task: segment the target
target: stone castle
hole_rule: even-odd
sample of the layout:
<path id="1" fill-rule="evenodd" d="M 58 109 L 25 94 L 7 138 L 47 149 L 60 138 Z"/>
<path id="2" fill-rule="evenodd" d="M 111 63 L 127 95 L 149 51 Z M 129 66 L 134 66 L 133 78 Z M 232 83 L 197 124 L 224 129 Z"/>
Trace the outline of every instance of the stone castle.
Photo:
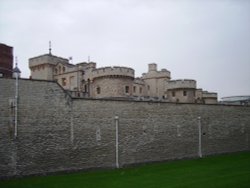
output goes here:
<path id="1" fill-rule="evenodd" d="M 26 79 L 0 78 L 0 95 L 0 179 L 33 175 L 43 175 L 58 172 L 66 172 L 102 168 L 119 168 L 139 164 L 186 158 L 195 158 L 224 153 L 229 153 L 250 150 L 250 106 L 240 106 L 216 104 L 210 104 L 216 102 L 217 95 L 197 89 L 195 80 L 170 80 L 170 72 L 164 69 L 157 72 L 157 64 L 150 64 L 148 73 L 143 74 L 141 78 L 134 78 L 134 69 L 123 67 L 114 67 L 96 68 L 96 64 L 92 62 L 81 63 L 74 65 L 70 64 L 68 59 L 55 56 L 50 53 L 29 60 L 32 79 Z M 127 100 L 138 98 L 139 100 Z M 116 100 L 122 98 L 126 100 Z"/>
<path id="2" fill-rule="evenodd" d="M 143 73 L 141 77 L 135 79 L 135 71 L 131 68 L 118 66 L 97 68 L 95 62 L 83 62 L 75 65 L 70 63 L 69 59 L 64 58 L 53 55 L 50 53 L 28 59 L 29 61 L 29 67 L 31 71 L 31 79 L 56 81 L 74 97 L 99 98 L 113 98 L 139 100 L 150 100 L 187 103 L 217 104 L 217 93 L 213 93 L 197 89 L 195 80 L 186 79 L 178 80 L 171 80 L 171 73 L 166 69 L 157 70 L 157 64 L 153 63 L 149 64 L 147 73 Z"/>

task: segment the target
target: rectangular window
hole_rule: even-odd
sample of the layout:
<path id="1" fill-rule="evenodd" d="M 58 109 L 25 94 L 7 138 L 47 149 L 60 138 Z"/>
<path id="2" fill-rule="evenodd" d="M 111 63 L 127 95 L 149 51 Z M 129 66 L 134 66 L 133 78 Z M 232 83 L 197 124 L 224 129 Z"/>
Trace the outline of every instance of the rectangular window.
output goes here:
<path id="1" fill-rule="evenodd" d="M 67 84 L 66 78 L 62 78 L 61 81 L 62 79 L 62 86 L 66 86 Z"/>
<path id="2" fill-rule="evenodd" d="M 70 80 L 70 86 L 73 85 L 74 81 L 74 76 L 71 76 L 69 82 Z"/>
<path id="3" fill-rule="evenodd" d="M 136 93 L 136 86 L 133 87 L 133 92 Z"/>
<path id="4" fill-rule="evenodd" d="M 172 91 L 172 97 L 175 97 L 175 91 Z"/>
<path id="5" fill-rule="evenodd" d="M 100 94 L 101 92 L 101 91 L 100 87 L 97 87 L 97 94 Z"/>
<path id="6" fill-rule="evenodd" d="M 140 86 L 140 95 L 142 92 L 142 88 Z"/>
<path id="7" fill-rule="evenodd" d="M 129 93 L 129 86 L 125 86 L 125 93 Z"/>
<path id="8" fill-rule="evenodd" d="M 183 96 L 187 96 L 187 91 L 183 91 Z"/>

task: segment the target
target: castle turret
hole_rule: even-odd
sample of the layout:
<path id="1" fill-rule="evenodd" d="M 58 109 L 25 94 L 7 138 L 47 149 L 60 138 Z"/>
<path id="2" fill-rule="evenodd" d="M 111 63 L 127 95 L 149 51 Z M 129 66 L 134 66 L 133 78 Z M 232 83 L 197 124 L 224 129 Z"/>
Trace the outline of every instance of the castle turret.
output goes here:
<path id="1" fill-rule="evenodd" d="M 153 71 L 157 71 L 157 64 L 155 63 L 150 63 L 152 64 L 148 64 L 148 72 Z"/>
<path id="2" fill-rule="evenodd" d="M 132 96 L 132 91 L 134 76 L 134 71 L 132 68 L 124 67 L 119 67 L 115 66 L 117 67 L 105 67 L 96 69 L 92 71 L 92 79 L 91 77 L 92 85 L 92 96 L 98 98 L 120 97 L 128 97 Z"/>
<path id="3" fill-rule="evenodd" d="M 59 63 L 69 64 L 68 63 L 68 59 L 63 58 L 59 57 L 50 54 L 47 54 L 43 55 L 32 58 L 29 59 L 29 67 L 31 71 L 31 77 L 32 79 L 49 80 L 54 80 L 53 76 L 54 72 L 54 67 Z"/>
<path id="4" fill-rule="evenodd" d="M 213 92 L 203 91 L 202 94 L 202 98 L 204 103 L 207 104 L 217 104 L 217 103 L 218 99 L 217 101 L 218 96 L 217 98 L 217 93 Z"/>
<path id="5" fill-rule="evenodd" d="M 183 80 L 173 80 L 166 82 L 166 87 L 167 99 L 171 102 L 175 102 L 190 103 L 194 103 L 195 101 L 196 82 L 195 80 L 185 79 Z"/>
<path id="6" fill-rule="evenodd" d="M 165 91 L 165 85 L 166 81 L 170 80 L 170 71 L 163 69 L 161 71 L 157 71 L 157 64 L 153 63 L 149 64 L 148 65 L 148 72 L 143 74 L 142 77 L 143 81 L 144 80 L 146 88 L 146 92 L 148 96 L 152 97 L 156 97 L 161 99 L 165 97 L 164 95 Z"/>

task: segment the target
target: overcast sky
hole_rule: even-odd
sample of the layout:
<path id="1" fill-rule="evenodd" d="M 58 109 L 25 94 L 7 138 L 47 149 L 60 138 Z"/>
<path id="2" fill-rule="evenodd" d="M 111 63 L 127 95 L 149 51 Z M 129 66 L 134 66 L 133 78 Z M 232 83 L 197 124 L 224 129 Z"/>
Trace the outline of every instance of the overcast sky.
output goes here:
<path id="1" fill-rule="evenodd" d="M 219 97 L 235 95 L 250 95 L 250 0 L 245 0 L 0 0 L 0 42 L 14 47 L 14 55 L 18 57 L 19 66 L 22 72 L 22 77 L 29 77 L 28 59 L 48 52 L 50 39 L 52 43 L 52 54 L 67 58 L 72 56 L 74 64 L 88 60 L 88 55 L 92 61 L 96 62 L 98 67 L 118 65 L 132 67 L 136 71 L 136 76 L 141 76 L 142 72 L 147 72 L 148 64 L 153 62 L 158 64 L 158 69 L 167 68 L 171 73 L 172 79 L 195 79 L 198 86 L 205 90 L 218 92 Z"/>

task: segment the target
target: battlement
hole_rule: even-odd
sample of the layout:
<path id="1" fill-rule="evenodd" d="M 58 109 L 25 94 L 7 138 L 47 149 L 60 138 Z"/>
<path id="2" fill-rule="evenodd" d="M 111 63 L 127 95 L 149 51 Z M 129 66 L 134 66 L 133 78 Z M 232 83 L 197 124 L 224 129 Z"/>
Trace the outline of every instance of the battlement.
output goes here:
<path id="1" fill-rule="evenodd" d="M 202 97 L 205 98 L 217 98 L 217 93 L 205 91 L 202 92 Z"/>
<path id="2" fill-rule="evenodd" d="M 87 62 L 89 63 L 85 62 L 82 62 L 75 65 L 79 68 L 77 69 L 91 69 L 89 68 L 95 69 L 96 67 L 96 63 L 94 62 Z"/>
<path id="3" fill-rule="evenodd" d="M 29 59 L 29 66 L 30 68 L 33 67 L 44 64 L 49 64 L 56 65 L 58 63 L 67 63 L 68 65 L 69 61 L 69 60 L 64 58 L 55 56 L 50 54 L 47 54 L 43 55 L 35 57 Z"/>
<path id="4" fill-rule="evenodd" d="M 147 73 L 143 73 L 142 76 L 143 79 L 147 79 L 158 78 L 166 78 L 170 79 L 171 78 L 170 73 L 171 75 L 170 71 L 166 70 L 167 69 L 163 69 L 160 71 L 151 71 Z"/>
<path id="5" fill-rule="evenodd" d="M 167 90 L 170 89 L 181 89 L 183 88 L 196 89 L 196 80 L 186 79 L 181 79 L 179 80 L 174 80 L 168 81 L 166 86 Z"/>
<path id="6" fill-rule="evenodd" d="M 94 79 L 100 77 L 118 76 L 125 77 L 129 77 L 134 78 L 134 69 L 127 67 L 123 67 L 115 66 L 113 67 L 104 67 L 96 69 L 95 68 L 92 72 L 92 78 Z"/>

